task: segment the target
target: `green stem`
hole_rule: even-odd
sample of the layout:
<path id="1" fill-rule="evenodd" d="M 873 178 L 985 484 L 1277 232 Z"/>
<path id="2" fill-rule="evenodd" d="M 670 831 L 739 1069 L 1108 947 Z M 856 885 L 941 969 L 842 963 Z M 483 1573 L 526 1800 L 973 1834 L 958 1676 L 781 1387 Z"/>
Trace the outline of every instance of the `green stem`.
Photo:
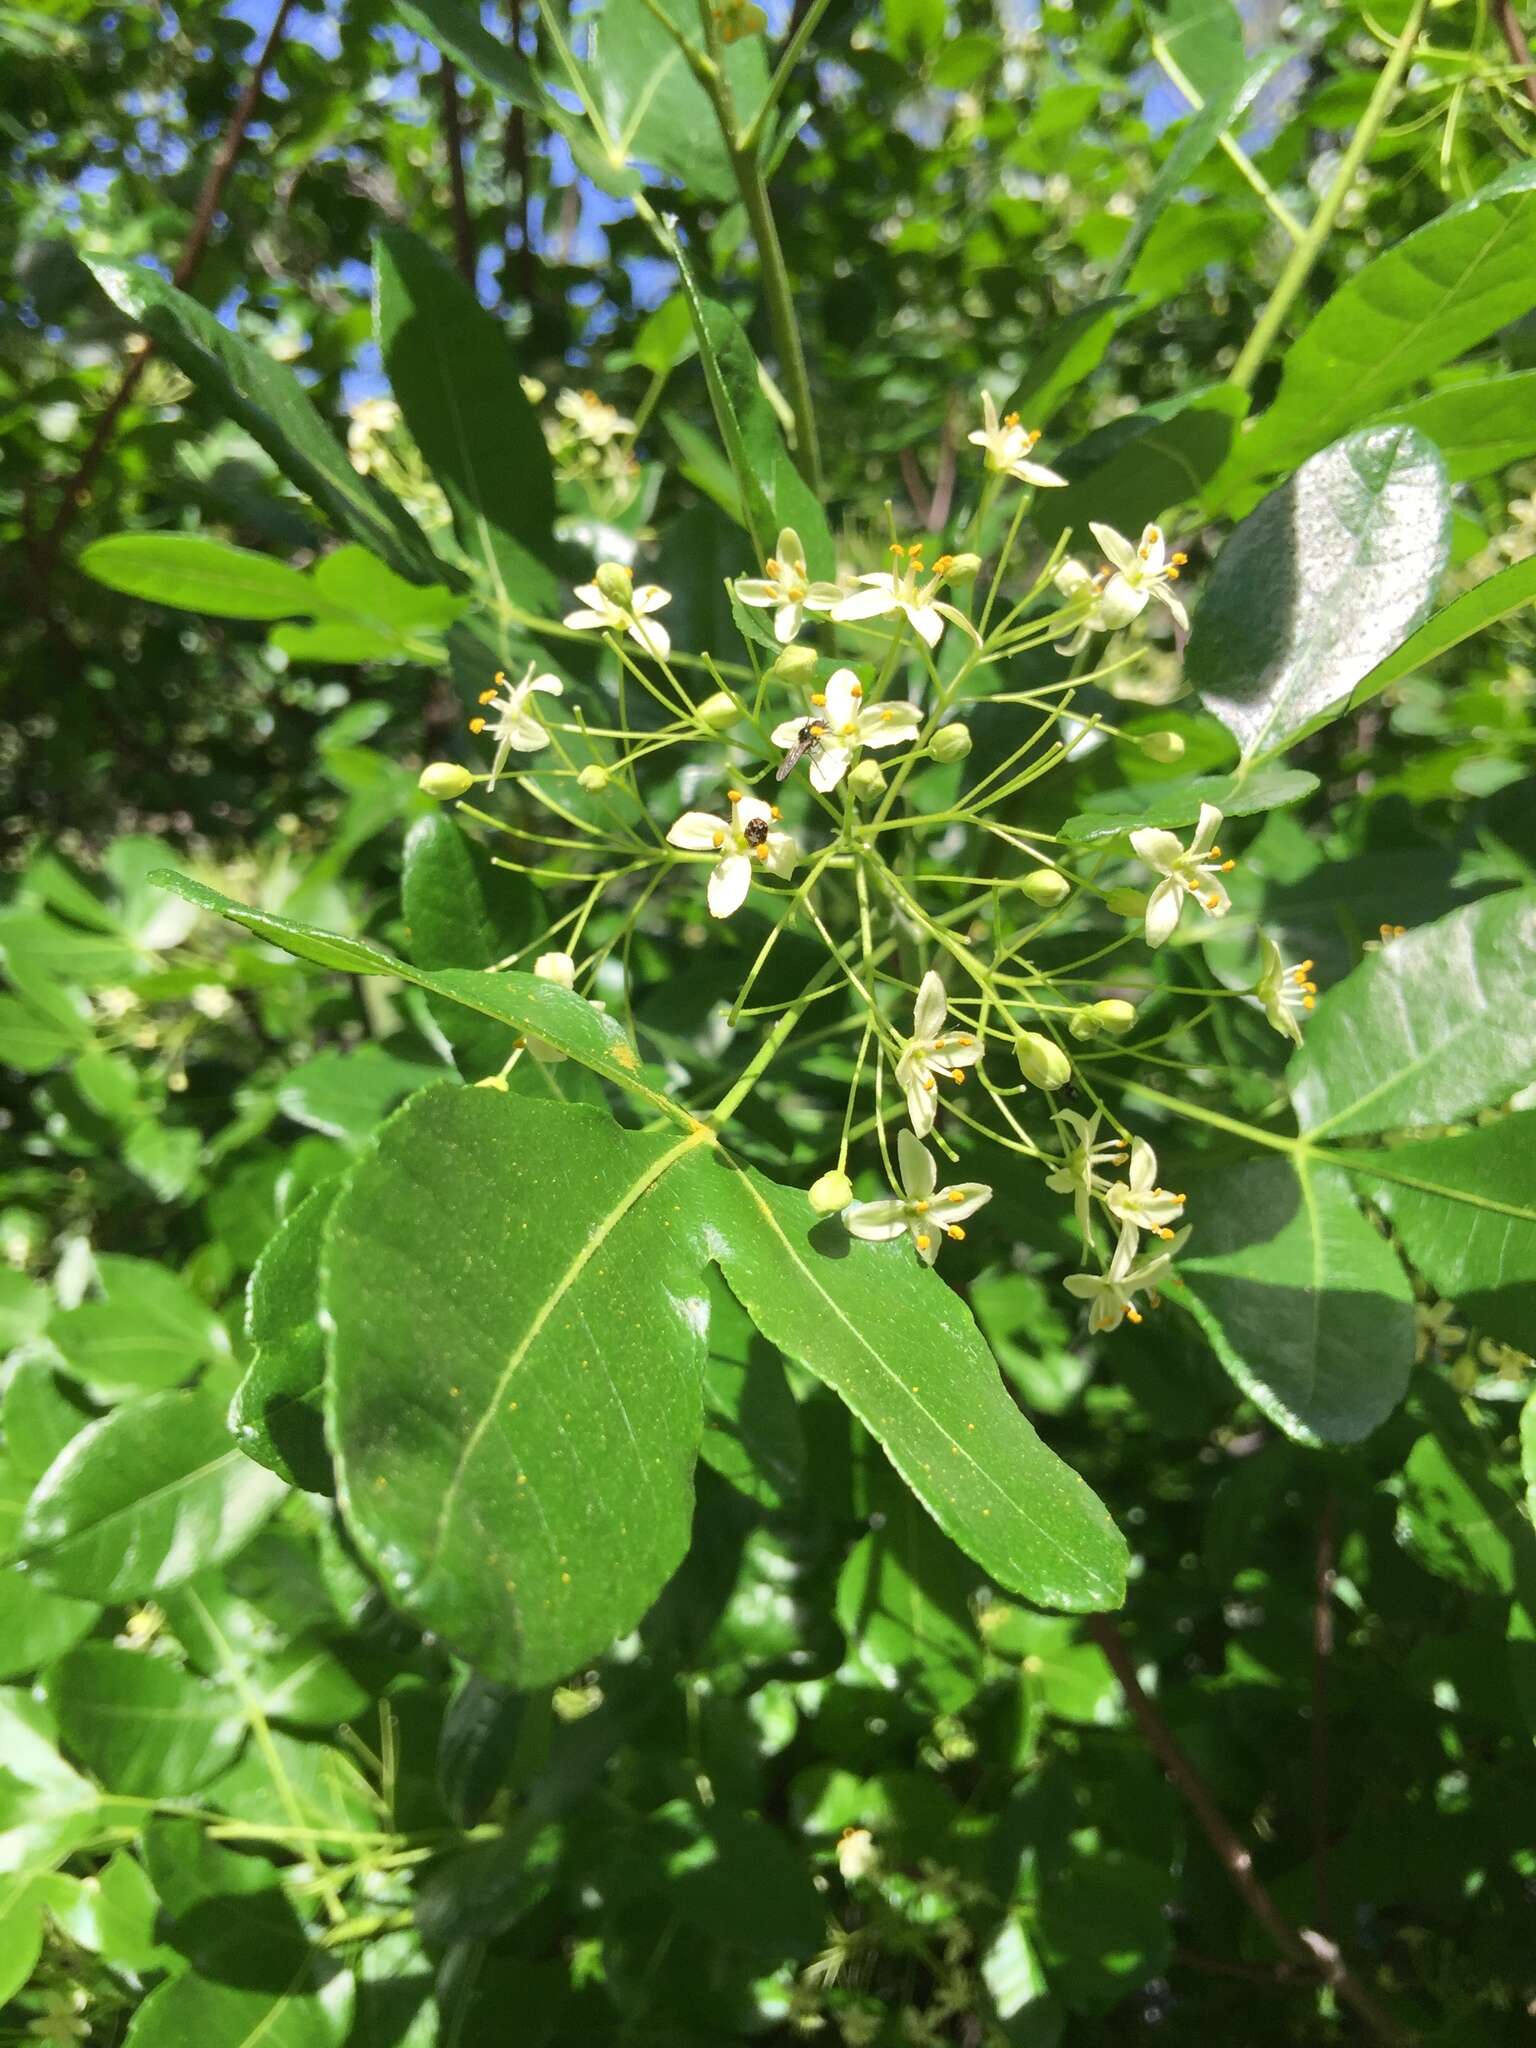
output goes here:
<path id="1" fill-rule="evenodd" d="M 740 141 L 743 148 L 756 152 L 769 115 L 785 91 L 794 68 L 831 0 L 812 0 L 812 5 L 807 9 L 781 54 L 761 106 L 741 134 Z"/>
<path id="2" fill-rule="evenodd" d="M 1217 142 L 1234 167 L 1266 206 L 1293 243 L 1299 243 L 1305 235 L 1305 227 L 1283 202 L 1252 160 L 1227 129 L 1223 128 Z M 1155 60 L 1173 85 L 1189 102 L 1196 112 L 1201 111 L 1206 102 L 1178 65 L 1163 37 L 1154 33 L 1150 39 L 1150 47 Z"/>
<path id="3" fill-rule="evenodd" d="M 1227 381 L 1240 391 L 1249 391 L 1286 317 L 1322 253 L 1344 201 L 1388 117 L 1412 58 L 1430 0 L 1416 0 L 1372 94 L 1371 99 L 1316 215 L 1292 253 Z"/>

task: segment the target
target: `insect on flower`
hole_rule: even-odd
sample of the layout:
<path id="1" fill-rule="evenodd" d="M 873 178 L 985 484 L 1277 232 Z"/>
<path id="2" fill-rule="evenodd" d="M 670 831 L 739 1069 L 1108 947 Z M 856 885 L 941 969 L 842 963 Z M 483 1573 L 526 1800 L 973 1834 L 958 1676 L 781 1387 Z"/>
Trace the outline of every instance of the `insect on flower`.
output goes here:
<path id="1" fill-rule="evenodd" d="M 788 777 L 801 759 L 809 755 L 813 761 L 820 757 L 821 743 L 827 729 L 824 721 L 810 719 L 801 724 L 797 733 L 785 754 L 776 772 L 776 780 L 782 782 Z"/>

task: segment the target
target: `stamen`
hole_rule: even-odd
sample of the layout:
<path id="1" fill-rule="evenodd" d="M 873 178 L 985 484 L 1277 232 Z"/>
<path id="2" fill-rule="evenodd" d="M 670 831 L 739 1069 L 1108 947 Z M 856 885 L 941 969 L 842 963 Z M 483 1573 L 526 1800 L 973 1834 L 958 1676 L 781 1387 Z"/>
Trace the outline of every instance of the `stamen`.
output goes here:
<path id="1" fill-rule="evenodd" d="M 742 799 L 743 793 L 738 789 L 727 789 L 727 800 L 733 804 L 739 803 Z"/>
<path id="2" fill-rule="evenodd" d="M 768 577 L 773 580 L 778 580 L 782 573 L 780 565 L 775 558 L 769 558 L 765 564 L 765 570 Z"/>
<path id="3" fill-rule="evenodd" d="M 945 1225 L 945 1234 L 952 1240 L 958 1242 L 965 1240 L 966 1233 L 963 1227 L 957 1224 Z"/>
<path id="4" fill-rule="evenodd" d="M 482 705 L 487 705 L 493 702 L 497 694 L 497 690 L 493 687 L 480 693 L 476 701 Z"/>
<path id="5" fill-rule="evenodd" d="M 964 1068 L 954 1068 L 949 1071 L 949 1077 L 958 1085 L 964 1083 L 966 1077 Z"/>
<path id="6" fill-rule="evenodd" d="M 966 1197 L 958 1190 L 952 1189 L 947 1191 L 947 1199 L 952 1203 L 958 1203 L 963 1201 Z"/>
<path id="7" fill-rule="evenodd" d="M 946 553 L 937 558 L 933 566 L 935 575 L 944 575 L 953 567 L 955 556 Z"/>
<path id="8" fill-rule="evenodd" d="M 1125 1313 L 1128 1320 L 1137 1326 L 1143 1322 L 1143 1315 L 1133 1306 L 1127 1306 Z"/>
<path id="9" fill-rule="evenodd" d="M 770 816 L 776 821 L 781 820 L 783 815 L 781 809 L 775 805 L 770 807 Z"/>
<path id="10" fill-rule="evenodd" d="M 1016 412 L 1011 412 L 1003 418 L 1003 425 L 1010 428 L 1017 427 L 1020 423 L 1020 415 Z"/>
<path id="11" fill-rule="evenodd" d="M 482 717 L 477 716 L 471 719 L 468 724 L 468 728 L 472 733 L 477 735 L 483 732 L 486 728 L 487 721 Z"/>
<path id="12" fill-rule="evenodd" d="M 928 1092 L 933 1092 L 936 1087 L 936 1083 L 934 1079 L 931 1075 L 925 1075 L 922 1079 L 922 1085 Z"/>
<path id="13" fill-rule="evenodd" d="M 716 850 L 723 849 L 725 842 L 725 836 L 724 832 L 720 830 L 716 830 L 713 834 L 713 844 Z"/>
<path id="14" fill-rule="evenodd" d="M 914 1200 L 911 1205 L 913 1213 L 920 1215 L 926 1214 L 930 1206 L 928 1200 Z"/>
<path id="15" fill-rule="evenodd" d="M 901 543 L 897 542 L 893 542 L 889 544 L 889 552 L 898 556 L 904 555 L 907 551 Z"/>
<path id="16" fill-rule="evenodd" d="M 916 1234 L 915 1243 L 920 1252 L 925 1252 L 931 1247 L 932 1241 L 931 1237 L 927 1232 Z"/>
<path id="17" fill-rule="evenodd" d="M 824 706 L 826 701 L 826 697 L 824 692 L 813 692 L 811 696 L 811 701 L 813 705 L 820 706 Z"/>
<path id="18" fill-rule="evenodd" d="M 850 695 L 856 697 L 863 695 L 863 687 L 861 683 L 856 680 L 850 685 Z"/>

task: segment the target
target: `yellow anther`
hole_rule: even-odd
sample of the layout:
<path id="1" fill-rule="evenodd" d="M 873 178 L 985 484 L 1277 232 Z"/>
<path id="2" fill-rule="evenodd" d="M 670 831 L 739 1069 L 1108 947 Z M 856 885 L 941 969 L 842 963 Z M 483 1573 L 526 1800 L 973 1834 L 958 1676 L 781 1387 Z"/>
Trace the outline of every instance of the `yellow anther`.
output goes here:
<path id="1" fill-rule="evenodd" d="M 926 1214 L 930 1206 L 929 1201 L 920 1199 L 914 1201 L 911 1205 L 913 1213 L 920 1215 Z"/>
<path id="2" fill-rule="evenodd" d="M 770 557 L 765 564 L 765 569 L 768 576 L 773 579 L 778 579 L 782 573 L 780 565 L 776 559 Z"/>
<path id="3" fill-rule="evenodd" d="M 850 695 L 856 697 L 863 695 L 863 686 L 859 681 L 855 680 L 850 686 Z"/>
<path id="4" fill-rule="evenodd" d="M 1004 416 L 1003 424 L 1007 427 L 1011 428 L 1016 427 L 1020 424 L 1020 415 L 1016 412 L 1011 412 Z"/>
<path id="5" fill-rule="evenodd" d="M 958 1224 L 950 1224 L 945 1226 L 945 1235 L 955 1242 L 964 1241 L 966 1234 L 964 1228 Z"/>
<path id="6" fill-rule="evenodd" d="M 932 1244 L 931 1236 L 927 1232 L 917 1234 L 915 1241 L 920 1252 L 926 1252 Z"/>
<path id="7" fill-rule="evenodd" d="M 964 1034 L 957 1034 L 955 1040 L 955 1042 L 963 1047 L 968 1047 L 974 1043 L 973 1039 L 970 1035 Z"/>
<path id="8" fill-rule="evenodd" d="M 957 1084 L 962 1084 L 966 1078 L 964 1069 L 958 1068 L 954 1068 L 950 1070 L 950 1078 Z"/>
<path id="9" fill-rule="evenodd" d="M 720 830 L 716 830 L 712 836 L 714 848 L 717 850 L 723 849 L 725 842 L 725 833 Z"/>
<path id="10" fill-rule="evenodd" d="M 1175 569 L 1186 564 L 1189 558 L 1184 551 L 1176 551 L 1170 558 L 1170 566 Z"/>
<path id="11" fill-rule="evenodd" d="M 1235 859 L 1228 859 L 1221 863 L 1220 871 L 1224 873 L 1234 871 L 1237 865 Z"/>
<path id="12" fill-rule="evenodd" d="M 894 712 L 892 708 L 888 707 L 883 707 L 880 712 L 880 717 L 882 722 L 888 722 L 893 718 Z"/>
<path id="13" fill-rule="evenodd" d="M 487 721 L 482 717 L 476 716 L 470 720 L 468 729 L 474 734 L 479 734 L 485 730 Z"/>
<path id="14" fill-rule="evenodd" d="M 813 692 L 811 696 L 811 701 L 813 705 L 824 706 L 826 701 L 826 697 L 824 692 Z"/>
<path id="15" fill-rule="evenodd" d="M 494 687 L 480 693 L 476 701 L 482 705 L 487 705 L 493 702 L 497 693 Z"/>
<path id="16" fill-rule="evenodd" d="M 960 1203 L 965 1199 L 964 1195 L 958 1190 L 951 1189 L 947 1193 L 947 1199 L 952 1203 Z"/>
<path id="17" fill-rule="evenodd" d="M 1144 1316 L 1133 1306 L 1128 1306 L 1126 1310 L 1126 1318 L 1135 1325 L 1141 1325 Z"/>
<path id="18" fill-rule="evenodd" d="M 1174 1234 L 1170 1227 L 1164 1226 L 1155 1227 L 1154 1233 L 1161 1239 L 1170 1241 Z"/>
<path id="19" fill-rule="evenodd" d="M 945 574 L 953 567 L 955 556 L 946 553 L 937 558 L 933 566 L 934 574 L 939 575 Z"/>
<path id="20" fill-rule="evenodd" d="M 930 1092 L 934 1091 L 936 1087 L 936 1083 L 934 1079 L 931 1075 L 925 1075 L 922 1080 L 922 1084 L 925 1089 Z"/>
<path id="21" fill-rule="evenodd" d="M 754 850 L 757 857 L 761 863 L 765 863 L 769 857 L 769 849 L 765 842 L 758 845 Z"/>
<path id="22" fill-rule="evenodd" d="M 734 804 L 739 803 L 742 799 L 743 793 L 738 789 L 731 788 L 727 792 L 728 801 Z"/>
<path id="23" fill-rule="evenodd" d="M 905 550 L 910 560 L 917 561 L 921 558 L 924 547 L 923 541 L 911 545 Z"/>
<path id="24" fill-rule="evenodd" d="M 1213 860 L 1221 858 L 1221 848 L 1217 845 L 1213 845 L 1210 849 L 1210 856 Z"/>
<path id="25" fill-rule="evenodd" d="M 776 821 L 781 820 L 783 815 L 781 809 L 775 805 L 770 807 L 770 816 Z"/>
<path id="26" fill-rule="evenodd" d="M 1213 912 L 1219 910 L 1221 901 L 1220 897 L 1214 893 L 1203 899 L 1205 908 Z"/>
<path id="27" fill-rule="evenodd" d="M 903 545 L 898 542 L 892 542 L 889 546 L 889 551 L 894 555 L 900 556 L 907 552 Z"/>

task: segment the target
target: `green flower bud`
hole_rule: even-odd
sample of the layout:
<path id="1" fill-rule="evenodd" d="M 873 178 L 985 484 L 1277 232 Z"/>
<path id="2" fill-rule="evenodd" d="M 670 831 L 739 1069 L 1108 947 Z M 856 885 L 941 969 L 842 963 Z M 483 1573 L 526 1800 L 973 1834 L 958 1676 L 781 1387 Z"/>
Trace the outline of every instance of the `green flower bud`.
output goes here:
<path id="1" fill-rule="evenodd" d="M 1065 1086 L 1071 1075 L 1071 1064 L 1065 1052 L 1051 1040 L 1039 1033 L 1026 1031 L 1021 1033 L 1016 1043 L 1016 1053 L 1021 1071 L 1026 1081 L 1045 1090 L 1053 1090 Z"/>
<path id="2" fill-rule="evenodd" d="M 1115 915 L 1127 918 L 1139 919 L 1144 917 L 1147 899 L 1145 892 L 1127 887 L 1118 887 L 1109 891 L 1106 898 L 1107 908 Z"/>
<path id="3" fill-rule="evenodd" d="M 604 562 L 598 566 L 593 579 L 597 587 L 611 603 L 628 608 L 633 596 L 633 578 L 631 570 L 621 564 L 613 562 Z"/>
<path id="4" fill-rule="evenodd" d="M 807 1193 L 810 1206 L 818 1216 L 830 1216 L 840 1213 L 853 1199 L 853 1189 L 847 1175 L 841 1171 L 831 1170 L 821 1176 Z"/>
<path id="5" fill-rule="evenodd" d="M 773 664 L 770 673 L 778 679 L 795 684 L 810 685 L 818 673 L 818 658 L 810 647 L 793 644 L 784 648 Z"/>
<path id="6" fill-rule="evenodd" d="M 726 692 L 715 692 L 696 707 L 696 716 L 700 724 L 713 732 L 723 732 L 739 719 L 740 709 L 735 700 Z"/>
<path id="7" fill-rule="evenodd" d="M 849 773 L 848 782 L 856 801 L 866 804 L 873 803 L 883 794 L 887 787 L 887 779 L 879 763 L 866 757 L 855 764 Z"/>
<path id="8" fill-rule="evenodd" d="M 976 553 L 966 552 L 953 556 L 946 578 L 949 584 L 956 586 L 966 585 L 974 581 L 982 566 L 982 557 Z"/>
<path id="9" fill-rule="evenodd" d="M 1105 999 L 1091 1006 L 1092 1012 L 1097 1018 L 1101 1029 L 1115 1037 L 1123 1036 L 1132 1028 L 1136 1020 L 1136 1012 L 1133 1004 L 1123 999 Z"/>
<path id="10" fill-rule="evenodd" d="M 1042 908 L 1052 908 L 1065 901 L 1071 892 L 1071 884 L 1059 871 L 1049 868 L 1040 868 L 1023 877 L 1019 885 L 1021 890 L 1031 902 Z"/>
<path id="11" fill-rule="evenodd" d="M 1139 743 L 1142 749 L 1152 760 L 1164 764 L 1176 763 L 1183 758 L 1186 750 L 1186 743 L 1182 735 L 1172 730 L 1160 730 L 1141 736 Z"/>
<path id="12" fill-rule="evenodd" d="M 611 778 L 607 770 L 598 763 L 589 763 L 578 772 L 577 781 L 579 788 L 591 795 L 601 794 L 608 788 Z"/>
<path id="13" fill-rule="evenodd" d="M 434 762 L 425 767 L 418 778 L 418 787 L 424 794 L 438 801 L 448 801 L 462 796 L 474 785 L 475 777 L 461 765 L 445 762 Z"/>
<path id="14" fill-rule="evenodd" d="M 941 728 L 931 742 L 930 751 L 934 759 L 947 764 L 961 761 L 971 752 L 973 743 L 971 731 L 964 723 L 953 723 Z"/>

